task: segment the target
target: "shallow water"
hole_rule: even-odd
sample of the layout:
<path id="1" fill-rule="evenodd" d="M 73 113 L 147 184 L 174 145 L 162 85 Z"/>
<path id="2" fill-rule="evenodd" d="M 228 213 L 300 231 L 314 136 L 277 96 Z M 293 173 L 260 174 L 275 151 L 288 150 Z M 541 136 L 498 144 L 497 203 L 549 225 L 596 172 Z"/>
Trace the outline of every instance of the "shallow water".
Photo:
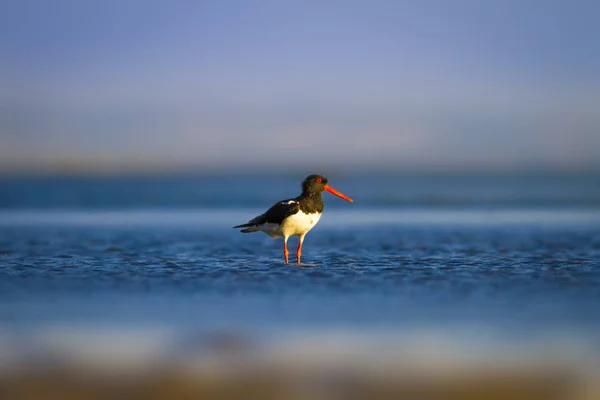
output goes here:
<path id="1" fill-rule="evenodd" d="M 229 227 L 236 221 L 219 215 L 223 225 L 192 223 L 194 212 L 177 222 L 146 211 L 144 218 L 126 223 L 127 212 L 112 221 L 92 212 L 70 221 L 64 213 L 62 222 L 4 224 L 0 231 L 0 297 L 5 305 L 4 321 L 36 321 L 55 318 L 111 319 L 208 325 L 216 323 L 238 326 L 341 323 L 348 324 L 402 324 L 424 320 L 462 319 L 492 322 L 506 320 L 516 324 L 546 323 L 596 325 L 600 314 L 600 229 L 594 223 L 526 222 L 432 223 L 428 217 L 421 223 L 393 224 L 393 212 L 386 213 L 392 221 L 382 226 L 353 221 L 351 213 L 337 212 L 331 222 L 324 215 L 322 224 L 306 237 L 303 261 L 311 266 L 283 265 L 281 242 L 260 234 L 243 235 Z"/>
<path id="2" fill-rule="evenodd" d="M 368 197 L 368 191 L 349 179 L 334 186 L 357 199 L 356 206 L 331 197 L 326 198 L 327 207 L 319 225 L 307 235 L 303 253 L 304 266 L 283 265 L 282 241 L 260 234 L 243 235 L 230 227 L 254 217 L 273 202 L 260 205 L 264 192 L 242 206 L 223 195 L 221 204 L 208 205 L 200 201 L 192 207 L 173 206 L 184 199 L 185 190 L 176 183 L 168 201 L 149 207 L 142 203 L 88 201 L 89 182 L 78 188 L 77 183 L 53 185 L 46 181 L 40 187 L 33 184 L 4 196 L 4 206 L 0 213 L 0 323 L 5 330 L 24 330 L 52 326 L 168 327 L 180 330 L 199 329 L 235 329 L 246 332 L 292 332 L 304 330 L 339 330 L 352 331 L 386 329 L 404 330 L 426 325 L 439 332 L 457 326 L 489 327 L 506 335 L 567 330 L 599 338 L 600 329 L 600 212 L 595 189 L 581 184 L 582 192 L 567 191 L 574 183 L 567 180 L 564 188 L 540 197 L 536 190 L 524 196 L 517 188 L 499 187 L 490 201 L 478 200 L 476 204 L 454 203 L 450 206 L 383 205 L 380 197 Z M 438 193 L 435 185 L 425 188 L 397 188 L 395 198 L 421 198 L 423 193 Z M 252 184 L 227 189 L 229 194 L 250 196 Z M 284 179 L 290 190 L 281 190 L 295 195 L 296 182 Z M 214 190 L 207 181 L 200 179 L 202 190 Z M 111 189 L 123 197 L 121 182 Z M 65 202 L 57 201 L 67 192 L 72 198 Z M 532 198 L 546 199 L 532 208 Z M 203 192 L 198 199 L 211 197 Z M 357 200 L 365 196 L 365 205 Z"/>

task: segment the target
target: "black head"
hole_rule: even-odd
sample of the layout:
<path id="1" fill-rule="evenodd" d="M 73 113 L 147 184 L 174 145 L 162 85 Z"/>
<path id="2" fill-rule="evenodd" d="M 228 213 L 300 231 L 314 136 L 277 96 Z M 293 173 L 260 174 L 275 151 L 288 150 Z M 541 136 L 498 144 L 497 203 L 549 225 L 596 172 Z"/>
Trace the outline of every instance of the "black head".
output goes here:
<path id="1" fill-rule="evenodd" d="M 331 193 L 349 202 L 354 202 L 351 198 L 338 191 L 334 189 L 328 185 L 328 181 L 326 177 L 322 175 L 315 174 L 309 176 L 303 181 L 302 185 L 303 195 L 305 196 L 320 195 L 324 191 Z"/>
<path id="2" fill-rule="evenodd" d="M 326 185 L 328 181 L 326 177 L 322 175 L 314 174 L 305 178 L 302 184 L 302 188 L 303 194 L 316 193 L 320 193 L 324 190 Z"/>

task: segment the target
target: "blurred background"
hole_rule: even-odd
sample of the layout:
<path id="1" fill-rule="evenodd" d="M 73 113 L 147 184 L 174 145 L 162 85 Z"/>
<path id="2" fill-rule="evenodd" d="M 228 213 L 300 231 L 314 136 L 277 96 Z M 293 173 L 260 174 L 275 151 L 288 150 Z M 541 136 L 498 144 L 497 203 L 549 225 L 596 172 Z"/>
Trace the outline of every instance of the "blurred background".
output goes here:
<path id="1" fill-rule="evenodd" d="M 175 170 L 216 171 L 314 169 L 323 171 L 374 168 L 390 171 L 598 171 L 598 150 L 600 49 L 595 2 L 538 1 L 476 2 L 347 1 L 257 2 L 176 1 L 58 1 L 50 3 L 30 0 L 4 2 L 2 15 L 1 168 L 6 172 L 118 173 Z"/>
<path id="2" fill-rule="evenodd" d="M 597 398 L 600 325 L 600 48 L 599 5 L 592 1 L 269 1 L 140 1 L 8 0 L 0 6 L 0 376 L 0 396 L 15 398 L 55 393 L 106 397 L 127 389 L 131 398 L 173 398 L 191 396 L 242 398 L 259 393 L 265 398 L 421 397 L 489 398 Z M 278 200 L 298 196 L 302 179 L 313 172 L 327 175 L 332 186 L 355 199 L 352 205 L 326 195 L 325 216 L 304 243 L 305 268 L 282 266 L 281 243 L 261 234 L 242 235 L 230 228 L 261 213 Z"/>

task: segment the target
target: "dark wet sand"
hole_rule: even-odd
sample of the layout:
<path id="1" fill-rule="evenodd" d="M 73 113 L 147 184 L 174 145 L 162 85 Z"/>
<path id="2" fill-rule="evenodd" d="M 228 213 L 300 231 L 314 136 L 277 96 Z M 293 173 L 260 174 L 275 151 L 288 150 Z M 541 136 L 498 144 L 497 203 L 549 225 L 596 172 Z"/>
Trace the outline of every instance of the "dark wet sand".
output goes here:
<path id="1" fill-rule="evenodd" d="M 179 371 L 166 367 L 156 371 L 132 377 L 104 377 L 81 370 L 54 367 L 3 375 L 0 381 L 0 398 L 5 399 L 157 399 L 354 399 L 510 399 L 514 400 L 559 399 L 586 399 L 599 398 L 600 392 L 596 392 L 595 397 L 585 391 L 585 385 L 567 371 L 551 370 L 530 371 L 517 368 L 506 370 L 473 371 L 445 376 L 414 376 L 404 373 L 395 374 L 391 371 L 383 376 L 369 376 L 345 371 L 299 371 L 282 368 L 255 368 L 249 371 L 238 368 L 225 375 L 213 376 L 209 373 Z"/>

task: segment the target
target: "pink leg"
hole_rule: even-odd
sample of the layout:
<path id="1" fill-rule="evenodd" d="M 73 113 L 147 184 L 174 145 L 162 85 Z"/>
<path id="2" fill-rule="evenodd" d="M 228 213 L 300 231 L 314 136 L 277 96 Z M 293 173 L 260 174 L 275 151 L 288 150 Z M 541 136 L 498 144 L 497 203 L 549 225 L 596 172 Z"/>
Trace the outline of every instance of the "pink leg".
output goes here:
<path id="1" fill-rule="evenodd" d="M 299 238 L 297 250 L 297 263 L 301 265 L 301 261 L 302 247 L 304 237 L 302 236 L 299 237 Z"/>
<path id="2" fill-rule="evenodd" d="M 288 263 L 289 253 L 287 247 L 287 237 L 285 237 L 284 240 L 284 255 L 286 265 Z"/>

